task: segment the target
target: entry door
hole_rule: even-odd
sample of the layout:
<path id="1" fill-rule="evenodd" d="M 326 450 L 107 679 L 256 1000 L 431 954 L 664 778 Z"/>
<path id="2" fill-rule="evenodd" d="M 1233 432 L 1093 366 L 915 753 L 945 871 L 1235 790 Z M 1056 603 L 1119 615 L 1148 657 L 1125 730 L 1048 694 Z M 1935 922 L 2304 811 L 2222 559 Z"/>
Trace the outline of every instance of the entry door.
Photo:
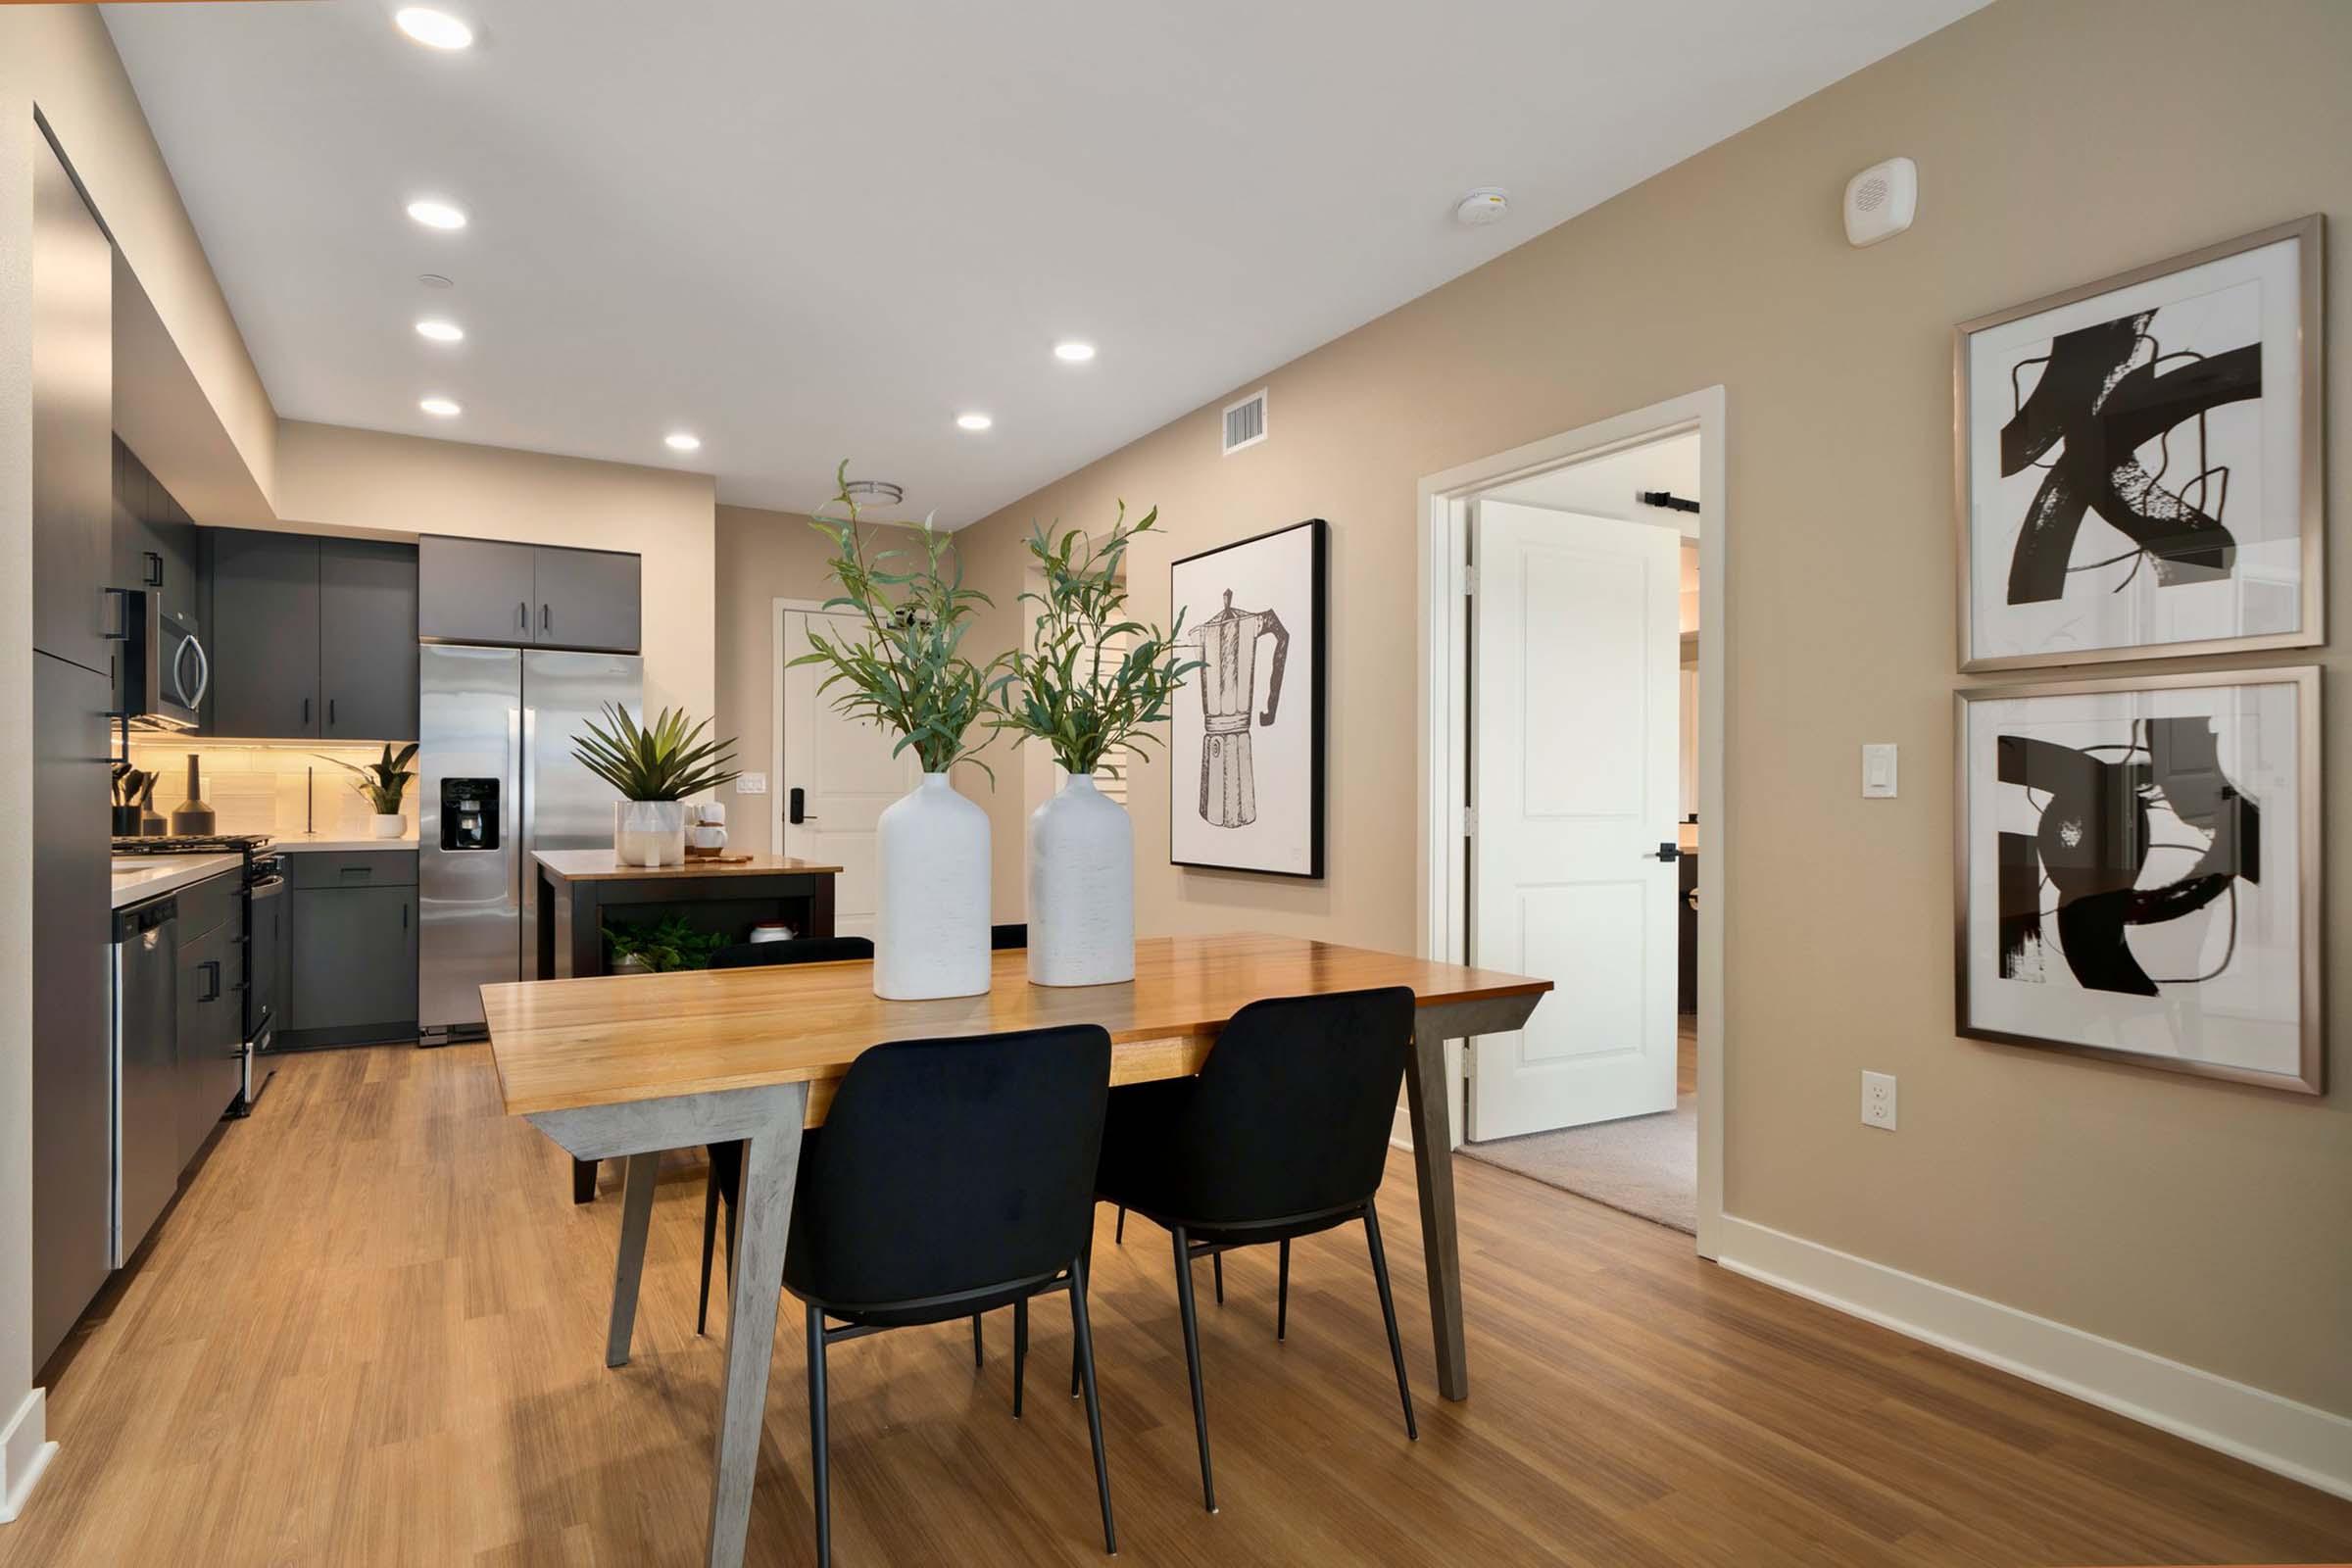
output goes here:
<path id="1" fill-rule="evenodd" d="M 783 769 L 778 781 L 785 854 L 813 863 L 841 865 L 835 888 L 835 931 L 841 935 L 872 936 L 876 904 L 876 822 L 882 810 L 921 782 L 921 764 L 912 747 L 893 757 L 896 736 L 865 722 L 842 716 L 818 688 L 827 670 L 821 665 L 788 666 L 783 680 Z M 858 617 L 792 611 L 784 614 L 783 637 L 787 662 L 810 651 L 808 634 L 812 622 L 830 638 L 857 635 L 862 625 Z M 801 821 L 793 822 L 793 790 L 803 790 Z"/>
<path id="2" fill-rule="evenodd" d="M 1557 989 L 1523 1031 L 1478 1038 L 1469 1049 L 1468 1137 L 1483 1140 L 1669 1110 L 1676 1102 L 1677 866 L 1657 858 L 1661 844 L 1675 842 L 1679 784 L 1679 533 L 1669 528 L 1496 502 L 1479 502 L 1474 513 L 1472 953 L 1475 965 L 1551 978 Z"/>

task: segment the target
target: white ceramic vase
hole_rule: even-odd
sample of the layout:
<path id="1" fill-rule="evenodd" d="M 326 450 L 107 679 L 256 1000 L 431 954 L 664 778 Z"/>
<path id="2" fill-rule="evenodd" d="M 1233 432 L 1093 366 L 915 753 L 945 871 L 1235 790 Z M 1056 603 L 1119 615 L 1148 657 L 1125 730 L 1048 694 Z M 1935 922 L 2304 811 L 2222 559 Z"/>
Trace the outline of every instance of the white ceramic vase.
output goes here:
<path id="1" fill-rule="evenodd" d="M 1028 943 L 1027 973 L 1032 983 L 1051 986 L 1085 986 L 1125 982 L 1134 979 L 1133 829 L 1128 810 L 1100 792 L 1091 776 L 1065 773 L 1063 787 L 1030 815 L 1027 842 Z"/>
<path id="2" fill-rule="evenodd" d="M 990 823 L 985 809 L 953 789 L 946 772 L 926 773 L 919 786 L 882 811 L 877 823 L 878 881 L 873 990 L 887 1000 L 917 1000 L 976 995 L 989 991 L 991 979 L 990 884 Z"/>
<path id="3" fill-rule="evenodd" d="M 405 817 L 398 813 L 387 814 L 375 813 L 371 820 L 371 835 L 377 839 L 399 839 L 405 837 Z"/>
<path id="4" fill-rule="evenodd" d="M 613 803 L 613 841 L 616 859 L 623 865 L 651 868 L 684 863 L 686 803 L 677 801 L 644 802 L 628 801 Z"/>

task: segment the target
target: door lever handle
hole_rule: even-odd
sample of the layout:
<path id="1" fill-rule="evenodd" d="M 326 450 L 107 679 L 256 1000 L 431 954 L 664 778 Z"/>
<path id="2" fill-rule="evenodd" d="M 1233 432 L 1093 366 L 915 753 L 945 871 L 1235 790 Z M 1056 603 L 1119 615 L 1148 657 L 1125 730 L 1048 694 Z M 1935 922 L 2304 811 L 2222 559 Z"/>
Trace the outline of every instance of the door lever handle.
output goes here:
<path id="1" fill-rule="evenodd" d="M 1646 853 L 1639 858 L 1645 859 L 1654 859 L 1662 862 L 1671 863 L 1681 859 L 1681 853 L 1678 843 L 1671 841 L 1662 841 L 1654 854 Z"/>

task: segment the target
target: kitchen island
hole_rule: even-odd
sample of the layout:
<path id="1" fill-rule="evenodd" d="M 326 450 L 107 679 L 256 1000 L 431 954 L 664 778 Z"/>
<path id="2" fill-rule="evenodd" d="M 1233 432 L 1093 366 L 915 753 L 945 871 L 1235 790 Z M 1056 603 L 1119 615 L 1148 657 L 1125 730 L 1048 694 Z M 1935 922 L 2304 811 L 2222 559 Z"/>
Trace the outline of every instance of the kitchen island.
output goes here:
<path id="1" fill-rule="evenodd" d="M 781 920 L 800 937 L 834 936 L 834 879 L 842 868 L 772 855 L 755 855 L 735 861 L 691 859 L 676 865 L 650 867 L 622 864 L 612 850 L 535 851 L 531 868 L 536 924 L 536 978 L 550 979 L 607 974 L 605 929 L 681 917 L 695 930 L 730 944 L 748 941 L 754 923 Z"/>

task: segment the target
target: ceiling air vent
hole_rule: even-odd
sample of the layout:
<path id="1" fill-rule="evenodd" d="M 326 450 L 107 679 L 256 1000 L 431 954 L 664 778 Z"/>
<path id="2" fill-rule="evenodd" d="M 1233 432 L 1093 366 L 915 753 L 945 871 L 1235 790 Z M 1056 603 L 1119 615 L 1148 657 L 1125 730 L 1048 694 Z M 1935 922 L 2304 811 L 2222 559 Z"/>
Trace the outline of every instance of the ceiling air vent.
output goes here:
<path id="1" fill-rule="evenodd" d="M 1223 452 L 1228 455 L 1263 441 L 1267 434 L 1267 390 L 1262 388 L 1248 398 L 1226 407 L 1223 412 Z"/>

